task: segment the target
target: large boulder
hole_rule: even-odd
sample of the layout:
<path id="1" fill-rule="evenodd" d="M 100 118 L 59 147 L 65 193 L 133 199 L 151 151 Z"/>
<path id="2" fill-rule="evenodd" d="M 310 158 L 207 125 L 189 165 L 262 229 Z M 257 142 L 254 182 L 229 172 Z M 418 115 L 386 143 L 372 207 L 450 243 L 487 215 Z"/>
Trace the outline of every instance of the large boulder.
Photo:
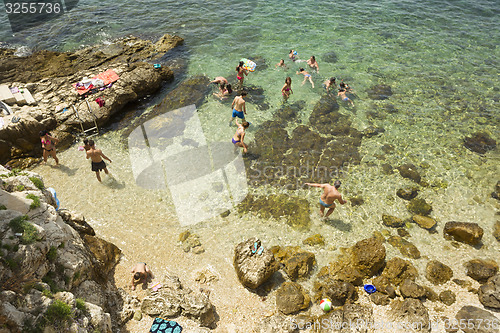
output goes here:
<path id="1" fill-rule="evenodd" d="M 300 284 L 293 282 L 285 282 L 276 292 L 276 303 L 278 310 L 285 314 L 290 314 L 295 313 L 301 310 L 308 308 L 311 300 L 308 294 Z"/>
<path id="2" fill-rule="evenodd" d="M 495 315 L 490 312 L 474 306 L 463 306 L 457 313 L 455 317 L 458 323 L 467 323 L 467 325 L 461 325 L 463 332 L 468 333 L 496 333 L 500 332 L 498 322 L 499 324 L 499 319 Z"/>
<path id="3" fill-rule="evenodd" d="M 425 307 L 419 299 L 413 298 L 407 298 L 402 301 L 401 300 L 397 300 L 392 303 L 392 311 L 390 315 L 391 319 L 395 322 L 403 323 L 407 323 L 410 325 L 404 328 L 406 332 L 430 332 L 431 328 L 428 310 Z"/>
<path id="4" fill-rule="evenodd" d="M 180 316 L 185 316 L 197 322 L 202 326 L 206 327 L 213 328 L 217 319 L 214 307 L 205 293 L 195 292 L 182 284 L 177 276 L 166 275 L 162 281 L 163 287 L 152 293 L 144 298 L 141 307 L 142 313 L 152 316 L 159 316 L 165 318 L 174 318 Z"/>
<path id="5" fill-rule="evenodd" d="M 403 282 L 400 286 L 400 291 L 401 295 L 405 298 L 415 298 L 417 299 L 424 298 L 426 294 L 426 290 L 424 288 L 413 281 L 409 279 L 407 279 L 403 281 Z"/>
<path id="6" fill-rule="evenodd" d="M 294 281 L 300 278 L 305 278 L 309 276 L 316 262 L 314 253 L 302 250 L 298 247 L 293 247 L 289 246 L 284 248 L 278 247 L 274 247 L 271 249 L 274 254 L 276 258 L 283 266 L 285 271 L 291 280 Z"/>
<path id="7" fill-rule="evenodd" d="M 485 154 L 489 150 L 493 150 L 496 146 L 496 141 L 490 137 L 489 133 L 480 132 L 476 132 L 469 137 L 465 137 L 464 142 L 464 146 L 468 149 L 474 152 L 481 154 Z"/>
<path id="8" fill-rule="evenodd" d="M 481 283 L 485 283 L 490 278 L 497 274 L 499 268 L 497 263 L 495 261 L 491 260 L 473 259 L 464 264 L 466 270 L 466 274 L 473 279 Z"/>
<path id="9" fill-rule="evenodd" d="M 487 307 L 495 308 L 496 309 L 500 309 L 500 274 L 498 274 L 493 277 L 485 284 L 482 285 L 479 289 L 479 299 L 482 304 Z"/>
<path id="10" fill-rule="evenodd" d="M 464 243 L 475 246 L 480 244 L 484 233 L 483 229 L 476 223 L 462 222 L 458 222 L 452 221 L 446 223 L 443 232 L 445 239 L 453 239 L 456 241 Z"/>
<path id="11" fill-rule="evenodd" d="M 358 242 L 351 248 L 350 263 L 357 269 L 366 277 L 370 277 L 376 274 L 384 266 L 385 262 L 386 254 L 386 250 L 383 244 L 378 240 L 374 238 L 368 238 Z"/>
<path id="12" fill-rule="evenodd" d="M 453 276 L 453 272 L 451 268 L 444 264 L 435 260 L 431 260 L 433 261 L 429 261 L 426 267 L 426 278 L 432 283 L 436 285 L 443 284 L 450 280 Z"/>
<path id="13" fill-rule="evenodd" d="M 398 257 L 395 257 L 388 261 L 381 275 L 385 277 L 389 280 L 389 282 L 397 286 L 401 284 L 404 280 L 409 279 L 414 281 L 417 276 L 418 276 L 418 272 L 411 262 Z"/>
<path id="14" fill-rule="evenodd" d="M 314 300 L 318 301 L 324 298 L 329 298 L 334 306 L 341 306 L 347 303 L 352 303 L 358 299 L 358 295 L 354 285 L 348 282 L 337 280 L 327 280 L 322 282 L 316 282 L 314 286 L 314 291 L 315 293 Z"/>
<path id="15" fill-rule="evenodd" d="M 252 289 L 256 289 L 265 282 L 279 269 L 279 265 L 272 252 L 267 249 L 263 250 L 262 254 L 253 253 L 252 249 L 256 243 L 258 249 L 261 245 L 261 241 L 256 238 L 252 238 L 240 243 L 236 247 L 233 262 L 237 275 L 241 283 L 245 286 Z"/>

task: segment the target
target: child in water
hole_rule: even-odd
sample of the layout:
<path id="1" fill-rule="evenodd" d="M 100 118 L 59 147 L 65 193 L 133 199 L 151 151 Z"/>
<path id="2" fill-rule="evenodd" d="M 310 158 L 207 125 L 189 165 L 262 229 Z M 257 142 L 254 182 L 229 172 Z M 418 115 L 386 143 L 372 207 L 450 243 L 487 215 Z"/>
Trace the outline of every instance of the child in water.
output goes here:
<path id="1" fill-rule="evenodd" d="M 290 77 L 288 77 L 285 79 L 285 83 L 282 89 L 281 90 L 284 101 L 285 102 L 286 102 L 291 94 L 293 94 L 293 90 L 291 89 L 291 85 L 292 81 Z"/>
<path id="2" fill-rule="evenodd" d="M 312 81 L 311 74 L 304 70 L 304 68 L 300 68 L 298 72 L 295 73 L 298 74 L 303 74 L 304 76 L 304 81 L 303 79 L 302 85 L 304 85 L 307 79 L 309 80 L 312 85 L 312 88 L 314 88 L 314 82 Z"/>
<path id="3" fill-rule="evenodd" d="M 331 78 L 324 81 L 323 86 L 326 90 L 328 92 L 333 89 L 336 88 L 336 79 L 335 77 L 331 77 Z"/>
<path id="4" fill-rule="evenodd" d="M 284 64 L 284 59 L 281 59 L 280 62 L 275 65 L 275 68 L 281 67 L 285 69 L 286 71 L 287 67 L 285 63 Z"/>

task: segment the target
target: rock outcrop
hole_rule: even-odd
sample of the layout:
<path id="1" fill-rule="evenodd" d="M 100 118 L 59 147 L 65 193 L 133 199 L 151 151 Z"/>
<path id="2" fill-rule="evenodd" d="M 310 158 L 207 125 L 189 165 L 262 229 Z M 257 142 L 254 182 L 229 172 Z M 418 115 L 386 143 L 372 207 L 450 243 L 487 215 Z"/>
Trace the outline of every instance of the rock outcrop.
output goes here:
<path id="1" fill-rule="evenodd" d="M 290 314 L 295 313 L 301 310 L 308 308 L 311 300 L 308 294 L 300 284 L 293 282 L 284 282 L 281 286 L 276 292 L 276 305 L 279 311 L 285 314 Z"/>
<path id="2" fill-rule="evenodd" d="M 118 308 L 123 296 L 114 285 L 111 277 L 122 252 L 115 246 L 97 237 L 91 227 L 84 223 L 85 219 L 72 212 L 57 212 L 52 194 L 44 189 L 44 185 L 39 176 L 30 172 L 9 171 L 0 167 L 0 204 L 4 209 L 0 210 L 0 265 L 0 286 L 1 292 L 0 321 L 4 320 L 12 332 L 25 332 L 30 326 L 39 329 L 54 327 L 64 330 L 69 330 L 77 320 L 83 323 L 83 328 L 93 328 L 106 333 L 123 325 Z M 102 297 L 89 293 L 85 285 L 96 287 Z M 78 232 L 71 226 L 77 224 L 83 226 Z"/>
<path id="3" fill-rule="evenodd" d="M 444 264 L 438 261 L 434 260 L 433 261 L 429 261 L 426 267 L 426 278 L 433 284 L 437 285 L 445 283 L 450 280 L 453 276 L 453 272 L 451 268 Z"/>
<path id="4" fill-rule="evenodd" d="M 182 39 L 176 36 L 165 35 L 156 44 L 133 37 L 124 38 L 109 45 L 94 46 L 73 52 L 38 51 L 26 57 L 16 57 L 13 50 L 0 50 L 3 54 L 0 66 L 0 82 L 13 86 L 29 89 L 37 103 L 33 106 L 12 107 L 13 115 L 4 117 L 6 125 L 0 131 L 0 162 L 4 163 L 12 159 L 41 156 L 40 139 L 38 135 L 40 130 L 47 130 L 60 140 L 58 147 L 67 147 L 75 138 L 75 134 L 81 131 L 80 120 L 85 128 L 94 127 L 94 119 L 99 126 L 106 124 L 110 118 L 121 110 L 126 104 L 151 94 L 158 90 L 164 82 L 173 80 L 173 71 L 166 67 L 154 68 L 152 62 L 158 59 L 172 48 L 182 44 Z M 72 84 L 81 81 L 84 77 L 91 78 L 111 68 L 120 78 L 109 88 L 97 91 L 88 98 L 93 115 L 89 113 L 86 103 L 77 93 Z M 101 107 L 94 101 L 99 97 L 105 101 L 105 105 Z M 14 116 L 21 119 L 17 122 L 11 121 Z M 74 112 L 73 105 L 77 107 L 78 115 Z"/>
<path id="5" fill-rule="evenodd" d="M 466 270 L 466 274 L 473 279 L 481 283 L 485 283 L 490 278 L 497 274 L 499 268 L 497 263 L 495 261 L 491 260 L 473 259 L 464 264 Z"/>
<path id="6" fill-rule="evenodd" d="M 487 307 L 495 308 L 496 309 L 500 309 L 500 274 L 498 274 L 493 277 L 489 279 L 487 283 L 482 285 L 479 289 L 479 299 L 482 304 Z"/>
<path id="7" fill-rule="evenodd" d="M 261 241 L 256 238 L 251 238 L 237 245 L 235 249 L 233 264 L 240 282 L 245 286 L 252 289 L 256 289 L 265 282 L 279 269 L 279 265 L 271 251 L 265 248 L 260 254 L 259 249 L 261 246 Z"/>
<path id="8" fill-rule="evenodd" d="M 316 263 L 315 257 L 314 253 L 300 249 L 299 247 L 292 247 L 290 246 L 282 248 L 278 246 L 271 249 L 274 254 L 276 259 L 283 265 L 283 269 L 291 280 L 294 281 L 301 278 L 307 278 L 311 274 L 313 267 Z"/>
<path id="9" fill-rule="evenodd" d="M 205 293 L 195 292 L 182 284 L 178 277 L 171 275 L 166 275 L 162 280 L 162 287 L 144 298 L 142 302 L 141 309 L 142 313 L 146 314 L 153 317 L 158 316 L 165 318 L 175 318 L 181 316 L 189 318 L 197 322 L 204 327 L 214 328 L 216 321 L 216 313 L 214 307 Z"/>
<path id="10" fill-rule="evenodd" d="M 474 306 L 463 306 L 457 313 L 455 317 L 458 322 L 472 323 L 469 325 L 467 325 L 463 328 L 463 332 L 468 333 L 481 333 L 492 332 L 499 333 L 498 325 L 499 319 L 492 313 Z M 489 324 L 482 324 L 487 323 Z"/>

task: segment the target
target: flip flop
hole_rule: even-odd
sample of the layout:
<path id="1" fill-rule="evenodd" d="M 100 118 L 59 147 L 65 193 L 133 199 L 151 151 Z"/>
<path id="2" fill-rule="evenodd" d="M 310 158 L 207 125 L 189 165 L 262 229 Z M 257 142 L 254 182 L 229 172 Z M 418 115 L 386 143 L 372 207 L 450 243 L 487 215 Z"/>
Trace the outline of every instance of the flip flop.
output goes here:
<path id="1" fill-rule="evenodd" d="M 262 255 L 264 248 L 261 246 L 260 246 L 257 252 L 258 255 Z"/>
<path id="2" fill-rule="evenodd" d="M 12 124 L 13 123 L 15 123 L 19 122 L 20 118 L 21 117 L 15 116 L 11 119 Z"/>
<path id="3" fill-rule="evenodd" d="M 258 246 L 258 242 L 255 242 L 252 249 L 252 253 L 256 253 L 257 250 L 259 245 Z"/>

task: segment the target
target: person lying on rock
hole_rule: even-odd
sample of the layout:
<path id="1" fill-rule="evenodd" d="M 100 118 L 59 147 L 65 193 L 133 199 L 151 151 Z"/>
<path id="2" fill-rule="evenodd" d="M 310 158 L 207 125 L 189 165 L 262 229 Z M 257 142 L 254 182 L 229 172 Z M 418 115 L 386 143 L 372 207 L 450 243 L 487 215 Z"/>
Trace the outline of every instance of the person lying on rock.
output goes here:
<path id="1" fill-rule="evenodd" d="M 151 281 L 154 277 L 153 273 L 152 273 L 144 262 L 141 262 L 136 264 L 133 268 L 131 272 L 132 273 L 134 274 L 132 278 L 131 289 L 135 290 L 137 284 L 143 283 L 143 289 L 147 289 L 147 283 Z"/>
<path id="2" fill-rule="evenodd" d="M 315 187 L 319 187 L 325 189 L 319 200 L 320 206 L 320 214 L 323 218 L 325 208 L 330 208 L 326 214 L 325 218 L 329 216 L 334 210 L 336 206 L 334 202 L 337 199 L 341 205 L 345 204 L 346 202 L 338 191 L 338 189 L 342 183 L 338 180 L 336 180 L 333 186 L 327 183 L 323 184 L 309 183 L 304 184 Z"/>

